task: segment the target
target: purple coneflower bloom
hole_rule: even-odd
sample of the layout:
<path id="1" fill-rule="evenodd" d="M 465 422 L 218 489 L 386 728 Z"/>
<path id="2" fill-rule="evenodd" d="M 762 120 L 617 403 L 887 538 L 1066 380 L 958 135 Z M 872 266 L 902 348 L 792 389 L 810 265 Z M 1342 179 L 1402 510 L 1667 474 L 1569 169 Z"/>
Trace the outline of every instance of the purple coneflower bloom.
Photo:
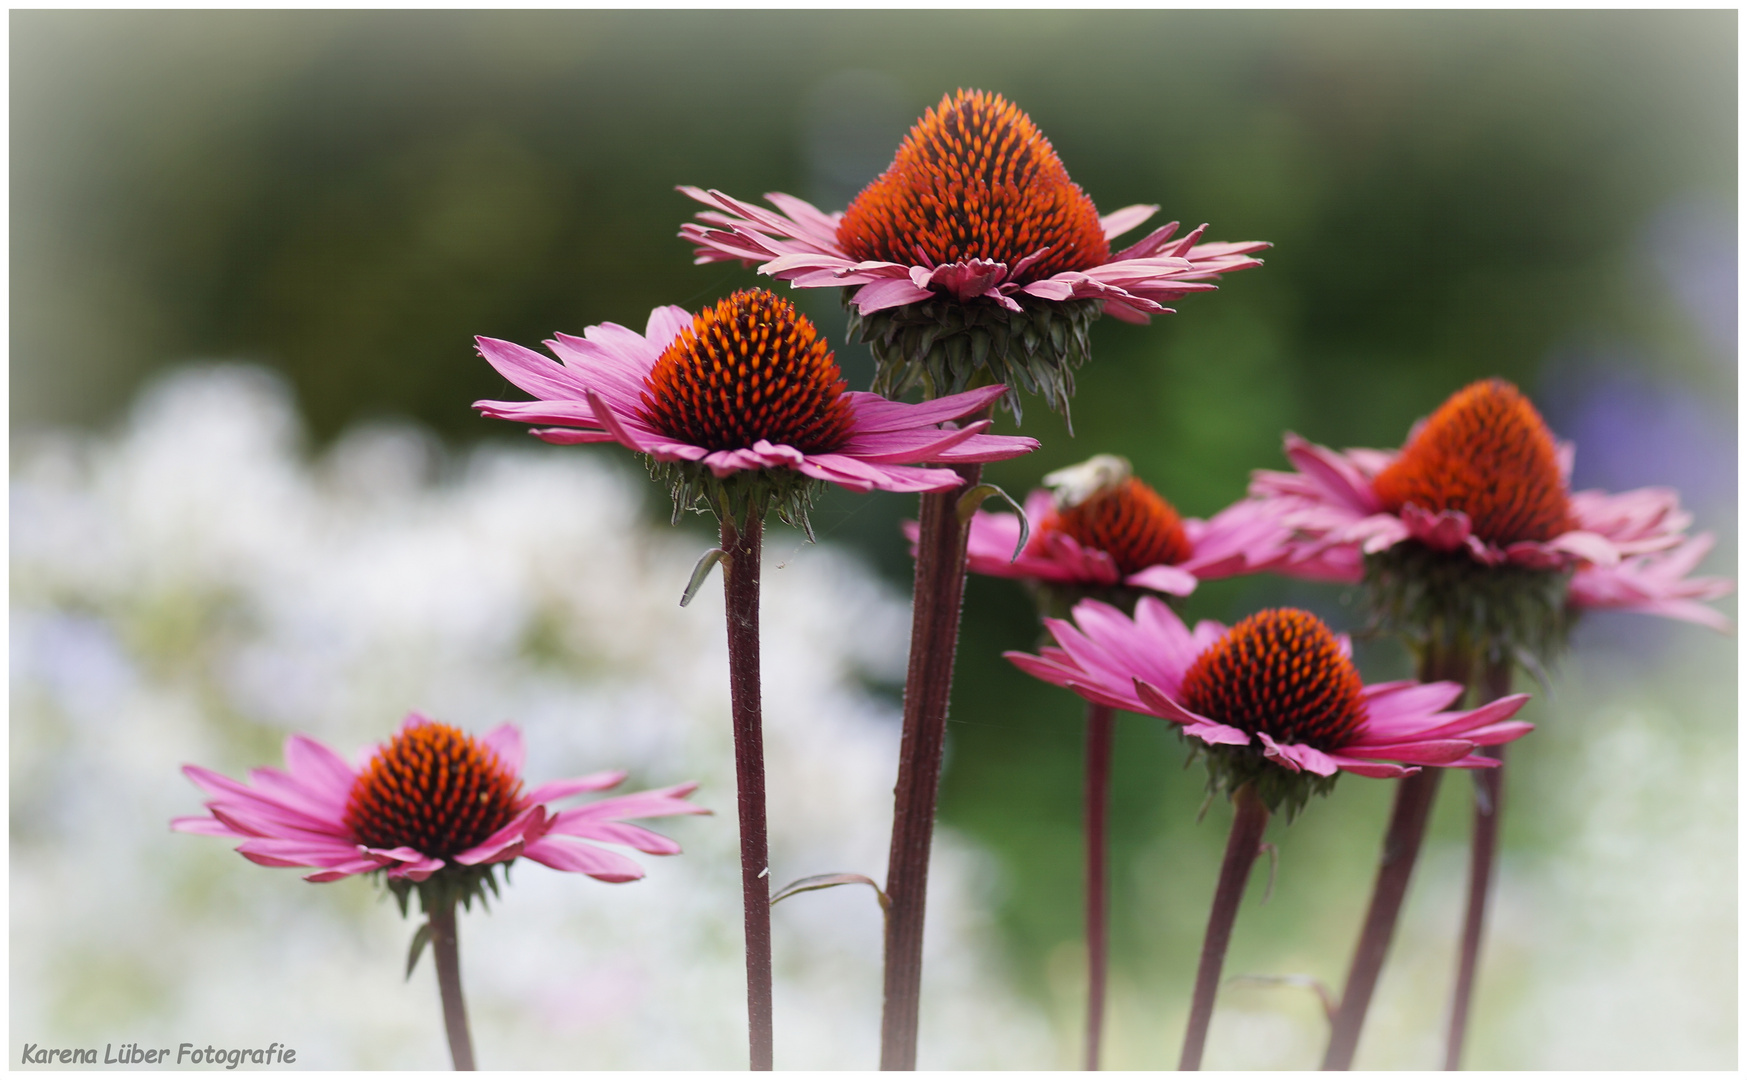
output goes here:
<path id="1" fill-rule="evenodd" d="M 1029 535 L 1016 557 L 1022 526 L 1017 514 L 978 511 L 970 524 L 967 563 L 973 573 L 1096 589 L 1122 585 L 1179 596 L 1191 594 L 1199 582 L 1263 570 L 1288 553 L 1287 534 L 1275 517 L 1251 501 L 1238 502 L 1208 520 L 1181 517 L 1172 505 L 1147 484 L 1133 476 L 1129 462 L 1113 455 L 1098 455 L 1084 463 L 1048 474 L 1043 481 L 1050 490 L 1036 489 L 1025 499 L 1025 529 Z M 905 533 L 915 543 L 917 526 L 906 522 Z"/>
<path id="2" fill-rule="evenodd" d="M 1686 536 L 1692 517 L 1681 509 L 1677 492 L 1666 488 L 1644 488 L 1617 494 L 1568 491 L 1574 446 L 1555 440 L 1534 406 L 1507 381 L 1489 378 L 1463 388 L 1416 428 L 1401 451 L 1351 449 L 1342 454 L 1288 433 L 1285 449 L 1297 472 L 1257 471 L 1250 493 L 1297 533 L 1294 555 L 1275 569 L 1290 575 L 1356 582 L 1364 577 L 1364 559 L 1411 539 L 1438 553 L 1464 553 L 1480 566 L 1512 565 L 1531 570 L 1573 571 L 1566 599 L 1574 608 L 1613 608 L 1665 615 L 1727 631 L 1729 620 L 1701 603 L 1733 591 L 1728 579 L 1687 577 L 1714 542 L 1710 534 Z"/>
<path id="3" fill-rule="evenodd" d="M 991 386 L 919 404 L 896 403 L 871 393 L 848 391 L 826 343 L 790 303 L 764 290 L 743 290 L 694 316 L 675 305 L 653 310 L 644 334 L 610 323 L 589 327 L 581 337 L 560 334 L 546 343 L 558 361 L 507 341 L 478 337 L 479 353 L 505 377 L 540 400 L 524 402 L 482 401 L 474 403 L 486 416 L 545 425 L 533 433 L 552 443 L 617 442 L 662 462 L 698 463 L 718 479 L 749 470 L 787 470 L 855 490 L 933 491 L 955 489 L 962 481 L 951 469 L 919 467 L 999 460 L 1029 452 L 1039 444 L 1028 437 L 986 435 L 988 419 L 944 429 L 941 425 L 975 412 L 1003 394 L 1004 387 Z"/>
<path id="4" fill-rule="evenodd" d="M 1288 771 L 1332 778 L 1338 770 L 1381 779 L 1408 775 L 1424 765 L 1470 768 L 1495 767 L 1496 760 L 1472 753 L 1476 747 L 1509 742 L 1532 730 L 1532 724 L 1511 719 L 1529 696 L 1515 694 L 1473 710 L 1444 712 L 1465 690 L 1458 683 L 1403 681 L 1364 685 L 1352 663 L 1349 638 L 1334 634 L 1314 615 L 1294 609 L 1267 610 L 1251 616 L 1230 628 L 1206 619 L 1191 631 L 1163 601 L 1143 596 L 1132 619 L 1108 604 L 1086 599 L 1074 608 L 1074 621 L 1044 620 L 1058 645 L 1044 647 L 1041 656 L 1009 651 L 1005 656 L 1028 673 L 1100 703 L 1177 722 L 1184 735 L 1212 748 L 1240 748 Z"/>
<path id="5" fill-rule="evenodd" d="M 1249 254 L 1270 246 L 1265 242 L 1199 242 L 1206 225 L 1177 238 L 1177 222 L 1157 228 L 1138 242 L 1112 255 L 1110 242 L 1155 215 L 1158 206 L 1134 205 L 1101 217 L 1028 116 L 999 95 L 962 89 L 928 110 L 907 136 L 892 165 L 841 213 L 828 214 L 797 198 L 776 192 L 766 196 L 778 213 L 753 207 L 715 190 L 680 189 L 711 208 L 682 229 L 701 263 L 738 260 L 798 287 L 857 287 L 851 302 L 863 315 L 945 294 L 962 302 L 982 298 L 1017 313 L 1023 296 L 1050 301 L 1105 300 L 1105 312 L 1126 321 L 1145 323 L 1150 315 L 1167 311 L 1162 302 L 1214 287 L 1205 278 L 1261 264 Z"/>
<path id="6" fill-rule="evenodd" d="M 617 883 L 637 880 L 645 873 L 633 860 L 589 842 L 623 845 L 654 856 L 680 853 L 677 843 L 625 819 L 711 812 L 685 800 L 697 785 L 690 783 L 614 797 L 555 812 L 547 804 L 575 795 L 614 787 L 627 775 L 619 770 L 545 783 L 523 791 L 523 741 L 518 727 L 506 723 L 477 738 L 414 713 L 388 742 L 364 751 L 356 766 L 320 742 L 299 733 L 285 740 L 286 769 L 253 768 L 246 784 L 190 763 L 183 772 L 211 796 L 206 814 L 175 818 L 171 826 L 178 831 L 243 840 L 236 851 L 262 866 L 315 868 L 305 879 L 321 883 L 375 871 L 418 884 L 448 867 L 458 871 L 525 858 L 554 868 Z"/>

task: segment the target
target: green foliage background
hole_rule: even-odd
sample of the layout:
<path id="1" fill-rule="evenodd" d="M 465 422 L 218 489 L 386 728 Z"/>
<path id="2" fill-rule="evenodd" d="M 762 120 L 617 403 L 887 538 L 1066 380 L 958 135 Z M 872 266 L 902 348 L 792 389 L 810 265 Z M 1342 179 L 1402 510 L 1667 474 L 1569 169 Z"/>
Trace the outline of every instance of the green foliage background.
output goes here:
<path id="1" fill-rule="evenodd" d="M 1206 516 L 1241 494 L 1251 468 L 1278 467 L 1284 429 L 1333 445 L 1390 445 L 1456 387 L 1485 374 L 1568 395 L 1592 356 L 1613 356 L 1647 386 L 1700 403 L 1725 449 L 1723 495 L 1696 508 L 1724 540 L 1714 570 L 1733 569 L 1733 277 L 1723 291 L 1731 336 L 1719 346 L 1681 305 L 1654 261 L 1669 209 L 1697 213 L 1733 255 L 1736 185 L 1735 12 L 521 12 L 36 12 L 12 13 L 11 420 L 15 440 L 48 426 L 109 424 L 153 371 L 194 358 L 252 359 L 284 371 L 321 439 L 362 418 L 409 416 L 457 443 L 522 436 L 469 410 L 476 397 L 519 396 L 471 352 L 475 333 L 527 342 L 608 319 L 638 326 L 654 304 L 699 305 L 755 280 L 735 267 L 695 267 L 674 230 L 695 208 L 672 187 L 696 183 L 745 197 L 788 190 L 835 210 L 879 169 L 920 110 L 959 85 L 1000 91 L 1029 111 L 1101 210 L 1156 201 L 1165 220 L 1212 223 L 1210 238 L 1273 240 L 1266 267 L 1237 275 L 1145 328 L 1100 321 L 1074 407 L 1076 438 L 1038 405 L 1025 418 L 1044 450 L 988 471 L 1019 498 L 1045 471 L 1099 452 L 1119 452 L 1186 513 Z M 1017 676 L 998 656 L 1037 640 L 1028 600 L 1010 583 L 974 579 L 968 591 L 942 816 L 998 853 L 1000 904 L 1016 971 L 1029 989 L 1054 1001 L 1072 1045 L 1079 906 L 1078 701 Z M 1196 825 L 1202 783 L 1158 722 L 1122 718 L 1115 795 L 1117 992 L 1143 1002 L 1186 983 L 1223 834 L 1223 806 Z M 1338 984 L 1388 799 L 1388 786 L 1350 778 L 1283 836 L 1280 883 L 1268 906 L 1246 910 L 1232 964 L 1245 970 L 1308 970 Z M 1597 641 L 1656 659 L 1677 642 L 1685 676 L 1645 674 L 1702 695 L 1696 723 L 1719 752 L 1733 747 L 1728 649 L 1686 626 L 1656 626 Z M 858 548 L 896 583 L 909 573 L 897 528 L 909 499 L 830 495 L 814 518 L 822 537 Z M 1264 579 L 1204 587 L 1189 613 L 1230 620 L 1263 604 L 1298 603 L 1352 626 L 1338 590 Z M 1118 1012 L 1117 1064 L 1164 1065 L 1174 1037 Z M 1557 843 L 1524 792 L 1506 842 L 1529 853 Z M 834 339 L 843 327 L 835 293 L 796 295 Z M 1449 784 L 1434 838 L 1457 839 L 1467 799 Z M 1403 673 L 1402 655 L 1382 643 L 1361 651 L 1370 678 Z M 871 372 L 864 349 L 839 349 L 853 386 Z M 1512 782 L 1531 784 L 1549 737 Z"/>

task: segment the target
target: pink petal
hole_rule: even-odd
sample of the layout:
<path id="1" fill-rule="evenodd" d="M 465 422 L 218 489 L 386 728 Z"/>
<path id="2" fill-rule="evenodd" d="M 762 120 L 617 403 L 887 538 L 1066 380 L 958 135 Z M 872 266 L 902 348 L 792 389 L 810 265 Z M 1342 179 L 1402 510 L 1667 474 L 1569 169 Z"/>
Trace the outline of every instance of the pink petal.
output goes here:
<path id="1" fill-rule="evenodd" d="M 1176 596 L 1187 596 L 1194 591 L 1198 583 L 1197 576 L 1176 566 L 1158 564 L 1130 575 L 1126 580 L 1127 584 L 1150 589 Z"/>
<path id="2" fill-rule="evenodd" d="M 609 789 L 622 782 L 628 774 L 623 769 L 599 772 L 582 777 L 548 782 L 536 787 L 525 796 L 526 802 L 542 804 L 552 802 L 578 793 Z"/>
<path id="3" fill-rule="evenodd" d="M 506 722 L 486 733 L 481 740 L 498 758 L 507 769 L 519 777 L 525 761 L 525 749 L 521 732 L 515 724 Z"/>
<path id="4" fill-rule="evenodd" d="M 548 836 L 527 846 L 522 853 L 524 857 L 560 871 L 582 873 L 600 880 L 615 883 L 634 881 L 644 876 L 642 868 L 629 858 L 585 843 Z"/>

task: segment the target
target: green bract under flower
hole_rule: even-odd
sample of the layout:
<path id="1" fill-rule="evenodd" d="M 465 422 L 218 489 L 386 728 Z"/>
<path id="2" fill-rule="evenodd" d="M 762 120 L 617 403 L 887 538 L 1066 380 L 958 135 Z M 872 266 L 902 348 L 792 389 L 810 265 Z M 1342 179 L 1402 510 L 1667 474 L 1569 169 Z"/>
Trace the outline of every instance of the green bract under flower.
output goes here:
<path id="1" fill-rule="evenodd" d="M 1439 552 L 1416 541 L 1406 541 L 1364 557 L 1364 584 L 1370 621 L 1367 632 L 1399 635 L 1419 654 L 1431 648 L 1447 654 L 1468 655 L 1490 663 L 1513 660 L 1539 675 L 1557 658 L 1569 635 L 1576 614 L 1566 600 L 1572 570 L 1538 569 L 1507 563 L 1491 567 L 1475 561 L 1466 550 Z"/>
<path id="2" fill-rule="evenodd" d="M 1074 373 L 1090 357 L 1090 327 L 1103 311 L 1102 300 L 1049 301 L 1021 297 L 1019 313 L 982 298 L 967 302 L 943 296 L 864 314 L 852 303 L 854 290 L 845 290 L 844 302 L 848 312 L 848 336 L 870 346 L 877 364 L 873 391 L 896 398 L 919 386 L 928 399 L 996 383 L 1007 385 L 1003 403 L 1018 421 L 1023 417 L 1019 389 L 1041 395 L 1048 406 L 1070 420 L 1069 404 L 1074 393 Z"/>

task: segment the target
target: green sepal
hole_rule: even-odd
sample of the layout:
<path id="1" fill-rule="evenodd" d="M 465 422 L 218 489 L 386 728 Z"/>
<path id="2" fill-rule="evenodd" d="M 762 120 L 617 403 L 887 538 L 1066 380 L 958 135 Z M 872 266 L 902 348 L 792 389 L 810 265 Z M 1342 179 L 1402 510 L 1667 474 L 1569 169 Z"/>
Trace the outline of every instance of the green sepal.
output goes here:
<path id="1" fill-rule="evenodd" d="M 967 302 L 943 295 L 864 315 L 849 302 L 857 289 L 849 288 L 842 295 L 848 314 L 848 336 L 870 346 L 877 364 L 872 391 L 895 400 L 919 386 L 927 400 L 997 383 L 1008 387 L 1002 400 L 1017 422 L 1022 419 L 1020 390 L 1040 394 L 1051 409 L 1063 415 L 1072 434 L 1069 406 L 1074 392 L 1073 372 L 1090 358 L 1090 325 L 1104 312 L 1102 299 L 1050 301 L 1022 295 L 1012 297 L 1023 309 L 1017 313 L 981 297 Z"/>
<path id="2" fill-rule="evenodd" d="M 662 462 L 648 456 L 646 461 L 651 477 L 669 488 L 673 501 L 672 523 L 677 525 L 686 511 L 712 514 L 719 520 L 728 519 L 743 533 L 751 519 L 773 510 L 781 521 L 801 530 L 811 542 L 814 538 L 809 517 L 822 483 L 789 468 L 750 469 L 717 478 L 708 467 L 696 462 Z"/>
<path id="3" fill-rule="evenodd" d="M 1465 550 L 1441 553 L 1410 539 L 1364 558 L 1364 588 L 1369 619 L 1364 633 L 1398 635 L 1422 658 L 1430 648 L 1446 655 L 1468 655 L 1486 664 L 1515 660 L 1540 679 L 1562 651 L 1574 622 L 1567 600 L 1571 570 L 1537 570 L 1509 563 L 1489 567 L 1473 559 Z"/>
<path id="4" fill-rule="evenodd" d="M 1325 777 L 1306 771 L 1295 771 L 1265 757 L 1263 745 L 1257 740 L 1248 745 L 1208 744 L 1187 736 L 1182 736 L 1191 747 L 1185 768 L 1200 760 L 1207 769 L 1207 788 L 1209 797 L 1222 794 L 1229 798 L 1245 783 L 1253 783 L 1257 795 L 1272 815 L 1284 811 L 1288 823 L 1294 820 L 1313 796 L 1325 796 L 1332 792 L 1341 772 Z"/>
<path id="5" fill-rule="evenodd" d="M 473 900 L 478 899 L 483 909 L 490 911 L 485 894 L 489 891 L 493 897 L 501 899 L 495 872 L 501 865 L 506 882 L 509 876 L 508 863 L 466 866 L 451 861 L 422 882 L 415 882 L 407 878 L 387 878 L 384 871 L 376 872 L 385 888 L 394 898 L 403 917 L 408 916 L 410 897 L 418 895 L 420 913 L 426 916 L 458 904 L 470 911 Z M 409 974 L 416 955 L 409 958 Z"/>

